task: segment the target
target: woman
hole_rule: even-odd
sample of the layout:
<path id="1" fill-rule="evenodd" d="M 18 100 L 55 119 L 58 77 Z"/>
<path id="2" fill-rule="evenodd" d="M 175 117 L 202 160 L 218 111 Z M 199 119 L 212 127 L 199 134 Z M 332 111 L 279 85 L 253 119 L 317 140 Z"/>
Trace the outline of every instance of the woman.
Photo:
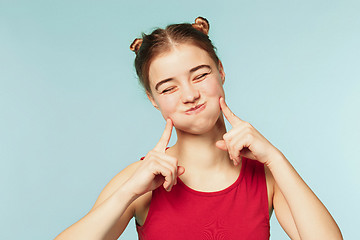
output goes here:
<path id="1" fill-rule="evenodd" d="M 153 106 L 158 109 L 166 120 L 165 130 L 156 146 L 141 160 L 132 164 L 115 176 L 104 189 L 93 207 L 87 215 L 60 234 L 56 239 L 118 239 L 132 217 L 136 217 L 137 229 L 141 239 L 269 239 L 269 219 L 274 209 L 281 225 L 291 239 L 342 239 L 341 233 L 337 225 L 325 207 L 305 183 L 282 153 L 269 142 L 252 126 L 235 115 L 226 104 L 223 86 L 225 79 L 224 69 L 214 50 L 214 47 L 208 37 L 209 24 L 206 19 L 198 17 L 193 24 L 177 24 L 153 31 L 150 35 L 143 35 L 143 39 L 136 39 L 130 47 L 136 54 L 135 64 L 138 75 Z M 174 146 L 167 148 L 174 125 L 178 139 Z M 226 132 L 223 114 L 233 128 Z"/>

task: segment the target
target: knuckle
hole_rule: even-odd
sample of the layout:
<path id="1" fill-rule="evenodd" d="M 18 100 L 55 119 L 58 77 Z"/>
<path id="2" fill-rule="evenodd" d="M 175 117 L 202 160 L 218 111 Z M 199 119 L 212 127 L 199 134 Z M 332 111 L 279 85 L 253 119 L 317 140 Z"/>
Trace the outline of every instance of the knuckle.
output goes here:
<path id="1" fill-rule="evenodd" d="M 177 165 L 173 166 L 172 172 L 175 176 L 177 174 L 175 174 L 177 171 L 177 166 L 175 166 Z"/>
<path id="2" fill-rule="evenodd" d="M 223 135 L 223 139 L 226 141 L 229 141 L 231 138 L 229 134 L 227 133 Z"/>
<path id="3" fill-rule="evenodd" d="M 149 161 L 148 166 L 150 169 L 156 169 L 158 164 L 157 163 L 156 161 L 152 160 L 153 161 Z"/>
<path id="4" fill-rule="evenodd" d="M 244 125 L 248 128 L 250 129 L 254 127 L 248 122 L 244 122 Z"/>
<path id="5" fill-rule="evenodd" d="M 153 149 L 149 151 L 147 155 L 149 156 L 153 156 L 155 154 L 155 150 Z"/>
<path id="6" fill-rule="evenodd" d="M 170 177 L 172 177 L 173 174 L 171 170 L 170 169 L 166 169 L 166 173 L 165 174 Z"/>
<path id="7" fill-rule="evenodd" d="M 172 156 L 171 161 L 174 165 L 176 168 L 178 164 L 178 159 L 174 157 L 173 158 Z"/>
<path id="8" fill-rule="evenodd" d="M 237 142 L 235 147 L 237 148 L 235 149 L 239 149 L 243 146 L 242 142 L 238 141 L 240 142 Z"/>
<path id="9" fill-rule="evenodd" d="M 233 150 L 236 145 L 237 144 L 233 142 L 229 142 L 228 144 L 229 148 Z"/>
<path id="10" fill-rule="evenodd" d="M 148 161 L 151 161 L 152 163 L 158 159 L 152 154 L 148 157 Z"/>
<path id="11" fill-rule="evenodd" d="M 248 133 L 246 137 L 249 142 L 253 141 L 254 137 L 252 133 L 249 133 L 249 135 Z"/>

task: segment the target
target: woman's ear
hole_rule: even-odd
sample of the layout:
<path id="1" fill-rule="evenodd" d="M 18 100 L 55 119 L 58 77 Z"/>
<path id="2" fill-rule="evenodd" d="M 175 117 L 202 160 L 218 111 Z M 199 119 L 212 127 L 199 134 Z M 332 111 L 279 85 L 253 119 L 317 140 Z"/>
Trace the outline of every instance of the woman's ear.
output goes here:
<path id="1" fill-rule="evenodd" d="M 221 61 L 219 59 L 218 69 L 221 77 L 222 83 L 223 84 L 224 84 L 225 78 L 225 74 L 223 66 Z"/>
<path id="2" fill-rule="evenodd" d="M 154 99 L 152 95 L 150 95 L 152 94 L 147 91 L 146 92 L 147 96 L 150 101 L 155 108 L 159 110 L 159 108 Z"/>

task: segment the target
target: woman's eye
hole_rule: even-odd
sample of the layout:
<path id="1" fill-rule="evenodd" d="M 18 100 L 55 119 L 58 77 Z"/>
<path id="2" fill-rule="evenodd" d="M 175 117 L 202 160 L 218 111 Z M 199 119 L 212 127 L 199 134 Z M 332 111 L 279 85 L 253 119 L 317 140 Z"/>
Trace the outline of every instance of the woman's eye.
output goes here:
<path id="1" fill-rule="evenodd" d="M 174 87 L 171 87 L 167 88 L 160 92 L 162 93 L 166 93 L 170 92 L 176 88 Z"/>
<path id="2" fill-rule="evenodd" d="M 195 77 L 195 80 L 200 80 L 205 78 L 209 73 L 203 73 L 205 74 L 201 74 Z"/>

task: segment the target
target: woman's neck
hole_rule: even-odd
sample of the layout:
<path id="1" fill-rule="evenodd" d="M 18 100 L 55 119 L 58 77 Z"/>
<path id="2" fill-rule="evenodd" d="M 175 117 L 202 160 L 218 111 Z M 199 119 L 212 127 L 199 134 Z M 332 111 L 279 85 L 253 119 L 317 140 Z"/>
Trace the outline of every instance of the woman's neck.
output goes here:
<path id="1" fill-rule="evenodd" d="M 196 135 L 187 133 L 177 129 L 177 143 L 171 148 L 170 152 L 178 158 L 179 164 L 185 167 L 185 169 L 200 170 L 204 172 L 209 171 L 222 169 L 231 166 L 231 162 L 228 155 L 226 151 L 221 150 L 215 146 L 216 141 L 221 140 L 223 136 L 226 132 L 226 128 L 222 114 L 217 121 L 214 127 L 208 132 L 200 135 Z"/>

